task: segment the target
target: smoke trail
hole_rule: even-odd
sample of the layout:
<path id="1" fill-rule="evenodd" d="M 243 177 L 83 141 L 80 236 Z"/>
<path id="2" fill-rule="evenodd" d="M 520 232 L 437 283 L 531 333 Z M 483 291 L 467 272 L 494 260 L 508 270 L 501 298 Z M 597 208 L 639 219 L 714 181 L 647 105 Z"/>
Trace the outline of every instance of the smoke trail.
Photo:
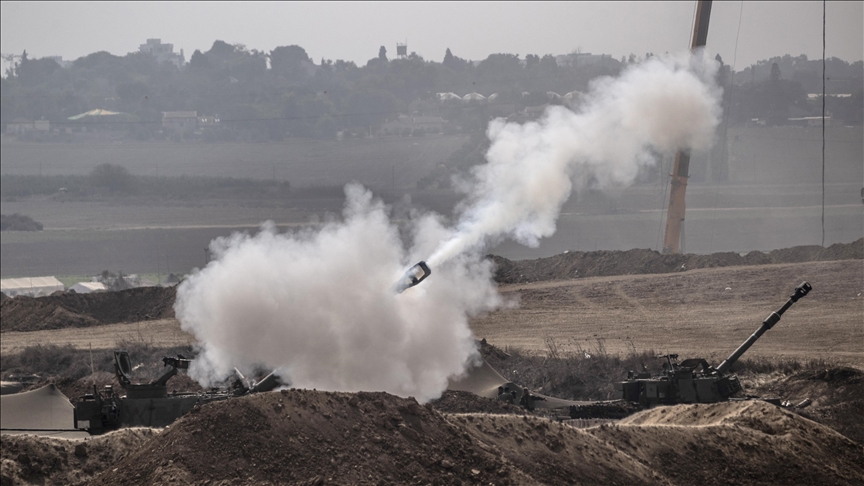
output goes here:
<path id="1" fill-rule="evenodd" d="M 295 387 L 348 391 L 380 390 L 425 401 L 439 396 L 446 387 L 448 377 L 460 374 L 477 355 L 467 316 L 496 307 L 500 301 L 491 283 L 491 268 L 488 263 L 466 261 L 436 271 L 437 278 L 395 297 L 390 289 L 410 261 L 404 251 L 396 229 L 390 222 L 384 206 L 358 185 L 348 185 L 344 222 L 331 222 L 319 231 L 279 235 L 270 222 L 256 235 L 235 234 L 210 244 L 215 260 L 180 284 L 175 309 L 183 329 L 193 334 L 203 347 L 188 373 L 205 386 L 229 376 L 234 366 L 246 371 L 257 365 L 275 369 Z M 439 237 L 444 231 L 434 217 L 419 218 L 415 233 L 420 248 L 430 251 L 430 239 Z"/>
<path id="2" fill-rule="evenodd" d="M 574 186 L 583 188 L 590 184 L 600 188 L 629 184 L 634 181 L 641 167 L 655 163 L 651 150 L 670 152 L 680 148 L 706 149 L 710 146 L 720 115 L 720 90 L 714 84 L 714 76 L 719 66 L 702 51 L 696 55 L 658 57 L 628 68 L 617 78 L 602 78 L 593 83 L 582 109 L 575 113 L 563 107 L 550 107 L 540 121 L 523 124 L 507 123 L 500 119 L 491 122 L 486 132 L 492 142 L 486 158 L 488 162 L 473 171 L 474 180 L 457 225 L 450 236 L 426 261 L 434 268 L 455 256 L 510 237 L 528 246 L 536 246 L 539 239 L 554 234 L 560 208 L 569 197 Z"/>
<path id="3" fill-rule="evenodd" d="M 654 59 L 626 70 L 618 79 L 607 78 L 594 82 L 583 109 L 577 113 L 558 107 L 549 109 L 541 121 L 522 125 L 493 121 L 487 131 L 492 143 L 485 164 L 474 171 L 474 182 L 456 228 L 447 228 L 438 215 L 413 216 L 413 248 L 405 250 L 383 204 L 358 185 L 348 185 L 344 222 L 331 222 L 319 230 L 279 235 L 270 222 L 255 236 L 237 234 L 214 241 L 210 248 L 216 259 L 179 285 L 175 312 L 183 328 L 198 339 L 202 349 L 189 374 L 206 386 L 230 376 L 233 366 L 247 371 L 256 366 L 275 368 L 296 387 L 343 391 L 380 390 L 425 401 L 441 395 L 449 377 L 460 374 L 478 357 L 467 318 L 502 305 L 491 279 L 492 266 L 475 255 L 486 244 L 508 236 L 530 246 L 554 232 L 557 215 L 573 189 L 593 184 L 601 188 L 632 183 L 641 166 L 654 163 L 650 150 L 671 151 L 679 147 L 706 148 L 710 143 L 719 113 L 719 91 L 711 82 L 717 63 L 701 57 Z M 408 265 L 429 254 L 434 277 L 396 297 L 390 289 Z"/>

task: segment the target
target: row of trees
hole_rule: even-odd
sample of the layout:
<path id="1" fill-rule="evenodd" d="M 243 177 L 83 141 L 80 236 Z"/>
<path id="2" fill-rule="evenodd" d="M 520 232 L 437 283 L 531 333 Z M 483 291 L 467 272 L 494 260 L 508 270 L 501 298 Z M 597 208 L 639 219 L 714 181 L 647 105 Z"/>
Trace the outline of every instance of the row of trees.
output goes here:
<path id="1" fill-rule="evenodd" d="M 477 64 L 460 58 L 447 49 L 441 62 L 428 61 L 416 54 L 390 60 L 384 47 L 362 67 L 352 62 L 321 59 L 316 65 L 301 46 L 280 46 L 268 53 L 216 40 L 208 52 L 194 51 L 188 64 L 180 69 L 169 63 L 158 64 L 153 56 L 138 52 L 120 57 L 102 51 L 77 59 L 70 68 L 62 68 L 50 58 L 31 59 L 24 55 L 2 81 L 2 121 L 43 119 L 62 124 L 70 117 L 98 107 L 128 114 L 123 127 L 138 138 L 147 139 L 161 130 L 161 112 L 186 110 L 220 118 L 223 129 L 214 133 L 224 138 L 251 134 L 257 139 L 280 139 L 286 136 L 330 137 L 342 130 L 366 132 L 400 113 L 416 112 L 442 116 L 464 127 L 481 131 L 490 116 L 506 114 L 528 105 L 547 103 L 546 92 L 585 91 L 593 77 L 616 74 L 629 63 L 641 60 L 633 56 L 619 61 L 604 55 L 589 62 L 560 65 L 552 55 L 493 54 Z M 775 64 L 783 74 L 779 79 L 761 79 L 762 63 L 735 75 L 733 87 L 731 70 L 726 65 L 721 81 L 737 107 L 736 121 L 769 116 L 773 105 L 808 107 L 806 93 L 812 92 L 813 62 L 784 59 Z M 435 92 L 498 94 L 495 108 L 437 103 Z M 843 113 L 844 117 L 860 123 L 861 62 L 850 64 L 833 58 L 830 69 L 848 79 L 857 79 L 858 112 Z"/>
<path id="2" fill-rule="evenodd" d="M 465 94 L 476 91 L 486 95 L 499 92 L 500 102 L 519 103 L 523 91 L 542 93 L 549 91 L 564 92 L 586 88 L 590 79 L 600 75 L 615 75 L 622 63 L 608 58 L 602 63 L 582 68 L 558 65 L 552 56 L 529 56 L 525 67 L 514 54 L 495 54 L 476 65 L 452 54 L 448 49 L 442 62 L 431 62 L 414 53 L 404 58 L 388 59 L 384 48 L 363 67 L 351 62 L 321 59 L 317 65 L 300 46 L 280 46 L 268 53 L 217 40 L 207 52 L 194 51 L 187 66 L 179 69 L 169 63 L 158 64 L 153 56 L 137 52 L 121 57 L 101 51 L 78 59 L 66 70 L 50 59 L 30 59 L 25 55 L 2 81 L 2 114 L 4 123 L 17 118 L 50 120 L 63 123 L 70 117 L 95 108 L 103 108 L 130 114 L 141 126 L 158 129 L 162 111 L 186 110 L 219 117 L 232 130 L 262 133 L 272 140 L 288 134 L 299 136 L 333 136 L 338 130 L 353 129 L 363 130 L 410 111 L 412 102 L 427 102 L 424 110 L 436 109 L 435 93 L 444 91 Z M 462 113 L 447 113 L 457 117 Z"/>

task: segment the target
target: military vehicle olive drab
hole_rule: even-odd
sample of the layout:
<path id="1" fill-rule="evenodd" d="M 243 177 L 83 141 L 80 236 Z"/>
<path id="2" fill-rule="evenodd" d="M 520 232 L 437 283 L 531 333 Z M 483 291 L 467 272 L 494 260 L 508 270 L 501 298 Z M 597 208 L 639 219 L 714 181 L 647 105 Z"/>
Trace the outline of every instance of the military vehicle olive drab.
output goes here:
<path id="1" fill-rule="evenodd" d="M 726 401 L 743 389 L 737 376 L 728 374 L 730 368 L 762 335 L 779 321 L 783 313 L 799 299 L 807 295 L 812 288 L 809 283 L 803 282 L 784 305 L 777 311 L 772 313 L 765 319 L 760 327 L 725 360 L 715 368 L 711 367 L 706 360 L 699 358 L 685 360 L 679 363 L 677 354 L 669 354 L 658 357 L 665 360 L 663 373 L 654 377 L 649 373 L 638 373 L 630 372 L 627 380 L 615 384 L 615 398 L 639 403 L 644 406 L 652 406 L 662 404 L 695 403 L 712 403 Z"/>

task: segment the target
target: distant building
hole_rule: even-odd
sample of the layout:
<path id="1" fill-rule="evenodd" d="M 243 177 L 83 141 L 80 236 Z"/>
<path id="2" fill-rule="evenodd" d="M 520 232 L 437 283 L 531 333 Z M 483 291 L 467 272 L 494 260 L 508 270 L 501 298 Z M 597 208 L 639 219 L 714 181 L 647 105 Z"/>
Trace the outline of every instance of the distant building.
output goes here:
<path id="1" fill-rule="evenodd" d="M 416 115 L 412 116 L 406 115 L 400 115 L 397 119 L 382 124 L 381 129 L 381 133 L 388 135 L 397 135 L 405 133 L 412 133 L 416 130 L 421 130 L 428 133 L 439 133 L 443 131 L 444 125 L 448 122 L 440 116 L 426 116 Z"/>
<path id="2" fill-rule="evenodd" d="M 69 289 L 70 291 L 74 291 L 75 293 L 84 294 L 96 292 L 103 292 L 108 290 L 104 284 L 100 282 L 78 282 Z"/>
<path id="3" fill-rule="evenodd" d="M 831 98 L 831 97 L 838 98 L 851 98 L 853 94 L 849 93 L 841 94 L 826 94 L 826 97 Z M 808 93 L 807 97 L 810 101 L 821 99 L 822 93 Z"/>
<path id="4" fill-rule="evenodd" d="M 560 55 L 555 56 L 556 63 L 560 66 L 566 66 L 579 67 L 593 65 L 603 63 L 601 62 L 612 60 L 611 55 L 604 54 L 596 55 L 588 53 L 570 53 L 572 54 Z"/>
<path id="5" fill-rule="evenodd" d="M 44 277 L 14 278 L 0 280 L 0 290 L 4 294 L 10 297 L 24 295 L 32 297 L 45 296 L 52 294 L 54 292 L 64 290 L 64 286 L 59 280 L 52 276 L 46 276 Z"/>
<path id="6" fill-rule="evenodd" d="M 531 121 L 535 120 L 542 116 L 550 105 L 549 103 L 537 106 L 526 106 L 521 112 L 514 113 L 507 117 L 508 121 L 522 124 Z"/>
<path id="7" fill-rule="evenodd" d="M 15 134 L 19 135 L 27 132 L 38 131 L 45 132 L 50 131 L 50 122 L 47 120 L 39 120 L 33 121 L 21 118 L 17 118 L 6 124 L 6 134 Z"/>
<path id="8" fill-rule="evenodd" d="M 787 119 L 787 124 L 789 125 L 807 127 L 822 127 L 822 116 L 807 116 L 805 117 L 793 117 Z M 825 116 L 825 126 L 828 127 L 833 126 L 834 124 L 830 116 Z"/>
<path id="9" fill-rule="evenodd" d="M 219 125 L 220 121 L 218 117 L 212 116 L 198 116 L 198 127 L 213 127 Z"/>
<path id="10" fill-rule="evenodd" d="M 441 92 L 443 93 L 436 93 L 436 96 L 439 101 L 442 101 L 457 100 L 461 101 L 462 98 L 458 95 L 454 93 L 450 92 L 445 92 L 447 93 Z"/>
<path id="11" fill-rule="evenodd" d="M 585 94 L 579 91 L 575 90 L 563 95 L 562 99 L 565 104 L 571 108 L 575 108 L 582 104 L 585 100 Z"/>
<path id="12" fill-rule="evenodd" d="M 21 118 L 16 118 L 6 124 L 6 134 L 21 134 L 35 129 L 35 125 L 33 121 Z"/>
<path id="13" fill-rule="evenodd" d="M 182 67 L 185 62 L 185 58 L 182 48 L 179 54 L 173 52 L 173 44 L 162 44 L 160 39 L 147 39 L 145 44 L 139 45 L 139 52 L 145 53 L 153 55 L 160 64 L 167 61 L 178 67 Z"/>
<path id="14" fill-rule="evenodd" d="M 192 130 L 196 129 L 198 121 L 197 111 L 173 111 L 171 112 L 163 112 L 162 124 L 163 128 L 179 131 Z"/>
<path id="15" fill-rule="evenodd" d="M 441 116 L 414 116 L 412 119 L 413 127 L 416 129 L 421 129 L 427 132 L 441 132 L 446 121 Z"/>

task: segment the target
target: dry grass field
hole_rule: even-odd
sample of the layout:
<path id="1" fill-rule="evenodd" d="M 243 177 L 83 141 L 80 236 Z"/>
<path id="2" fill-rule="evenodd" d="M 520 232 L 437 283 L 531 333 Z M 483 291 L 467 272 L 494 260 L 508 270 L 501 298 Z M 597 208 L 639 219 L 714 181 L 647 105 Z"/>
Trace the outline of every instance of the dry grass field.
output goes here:
<path id="1" fill-rule="evenodd" d="M 598 351 L 598 344 L 608 352 L 624 354 L 632 350 L 653 350 L 659 353 L 678 353 L 683 357 L 702 357 L 717 365 L 754 332 L 768 315 L 785 303 L 795 286 L 806 280 L 814 287 L 812 292 L 792 306 L 777 325 L 760 339 L 745 356 L 749 357 L 830 358 L 859 367 L 864 366 L 864 260 L 733 267 L 696 270 L 673 274 L 603 277 L 501 286 L 502 295 L 520 303 L 518 308 L 498 311 L 473 321 L 471 325 L 475 335 L 497 346 L 546 351 L 548 339 L 554 340 L 559 352 Z"/>
<path id="2" fill-rule="evenodd" d="M 813 291 L 793 306 L 775 327 L 764 335 L 745 356 L 802 359 L 824 358 L 864 368 L 864 260 L 733 267 L 695 270 L 673 274 L 602 277 L 501 286 L 500 293 L 519 307 L 497 311 L 472 320 L 471 327 L 476 337 L 502 348 L 512 347 L 545 353 L 552 342 L 559 353 L 604 352 L 624 355 L 632 351 L 655 351 L 659 353 L 678 353 L 683 357 L 702 357 L 717 365 L 758 328 L 764 318 L 784 304 L 795 286 L 805 280 L 811 283 Z M 156 346 L 177 346 L 191 343 L 195 339 L 181 330 L 176 320 L 164 319 L 144 322 L 46 331 L 4 333 L 0 350 L 7 353 L 35 344 L 71 345 L 80 349 L 108 349 L 123 341 L 140 341 Z"/>
<path id="3" fill-rule="evenodd" d="M 814 287 L 744 356 L 769 357 L 774 364 L 788 358 L 802 363 L 795 371 L 744 375 L 748 393 L 794 400 L 810 397 L 813 405 L 797 411 L 758 401 L 683 405 L 646 410 L 614 423 L 580 429 L 527 413 L 441 413 L 434 406 L 378 392 L 344 393 L 289 389 L 212 403 L 196 409 L 163 430 L 126 429 L 86 441 L 84 453 L 74 442 L 31 436 L 3 435 L 2 458 L 5 484 L 211 484 L 218 483 L 364 484 L 379 478 L 382 484 L 600 484 L 741 485 L 797 484 L 826 485 L 862 483 L 860 370 L 836 366 L 837 362 L 864 367 L 864 260 L 855 260 L 713 268 L 666 274 L 601 277 L 500 286 L 502 294 L 519 305 L 471 321 L 475 335 L 497 346 L 524 349 L 498 361 L 505 376 L 526 380 L 533 372 L 548 381 L 554 359 L 532 356 L 533 366 L 517 358 L 547 351 L 553 342 L 560 357 L 587 352 L 633 355 L 632 351 L 679 352 L 683 358 L 701 356 L 716 364 L 754 331 L 764 317 L 784 303 L 796 285 L 806 279 Z M 173 318 L 151 321 L 49 331 L 4 332 L 0 351 L 5 358 L 28 345 L 45 344 L 99 349 L 100 372 L 61 384 L 71 396 L 87 391 L 96 383 L 111 384 L 109 348 L 141 342 L 151 354 L 193 341 Z M 610 379 L 595 365 L 572 380 Z M 83 356 L 69 358 L 69 348 L 57 349 L 87 374 Z M 185 376 L 175 378 L 174 384 L 195 385 Z M 611 360 L 584 359 L 584 364 Z"/>
<path id="4" fill-rule="evenodd" d="M 52 344 L 59 346 L 69 345 L 77 349 L 111 350 L 116 349 L 120 343 L 136 342 L 158 348 L 166 348 L 186 345 L 193 342 L 194 338 L 180 329 L 180 323 L 174 319 L 162 319 L 132 323 L 113 324 L 104 326 L 23 332 L 5 332 L 0 343 L 0 353 L 9 354 L 17 352 L 29 346 Z"/>

